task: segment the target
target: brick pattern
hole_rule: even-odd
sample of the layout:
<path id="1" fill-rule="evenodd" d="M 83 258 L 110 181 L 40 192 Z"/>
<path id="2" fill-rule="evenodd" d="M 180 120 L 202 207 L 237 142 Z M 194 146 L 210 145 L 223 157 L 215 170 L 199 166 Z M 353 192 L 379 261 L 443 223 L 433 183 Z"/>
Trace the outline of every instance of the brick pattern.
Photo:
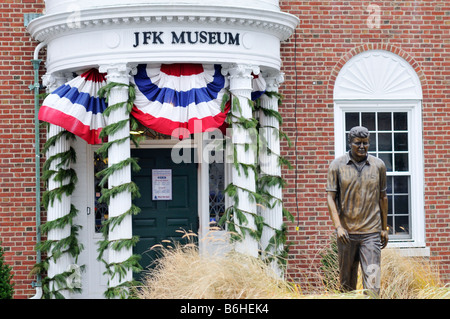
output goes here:
<path id="1" fill-rule="evenodd" d="M 36 253 L 33 248 L 36 241 L 35 214 L 35 175 L 34 124 L 34 97 L 28 86 L 34 82 L 32 65 L 30 61 L 33 57 L 34 48 L 37 43 L 31 40 L 24 26 L 24 13 L 31 13 L 42 12 L 44 1 L 27 0 L 29 1 L 3 0 L 0 4 L 0 147 L 0 240 L 5 252 L 5 261 L 13 267 L 14 281 L 14 298 L 24 298 L 33 294 L 35 290 L 30 286 L 35 277 L 29 275 L 31 268 L 36 263 Z"/>
<path id="2" fill-rule="evenodd" d="M 450 177 L 448 163 L 449 152 L 450 70 L 449 53 L 450 31 L 450 3 L 444 0 L 436 1 L 291 1 L 281 0 L 280 5 L 282 10 L 299 16 L 300 22 L 295 35 L 282 45 L 283 69 L 287 76 L 281 92 L 285 97 L 281 111 L 285 120 L 284 129 L 296 145 L 296 149 L 283 146 L 283 153 L 296 167 L 296 171 L 284 171 L 289 184 L 284 193 L 286 206 L 295 214 L 297 222 L 289 226 L 289 240 L 293 243 L 291 250 L 288 275 L 294 278 L 319 279 L 316 269 L 319 265 L 320 254 L 333 232 L 326 205 L 325 183 L 328 164 L 334 157 L 333 89 L 338 72 L 351 57 L 366 50 L 379 49 L 396 53 L 410 63 L 420 78 L 423 91 L 423 127 L 425 174 L 425 203 L 426 241 L 431 250 L 431 258 L 439 263 L 442 277 L 447 283 L 450 279 L 450 217 L 448 213 L 450 206 Z M 298 222 L 299 232 L 295 228 Z"/>
<path id="3" fill-rule="evenodd" d="M 327 244 L 332 233 L 324 192 L 328 165 L 334 156 L 333 88 L 336 77 L 345 62 L 358 53 L 373 49 L 384 49 L 402 56 L 413 66 L 422 82 L 423 92 L 423 135 L 424 141 L 426 240 L 431 249 L 432 259 L 439 262 L 442 277 L 450 282 L 450 214 L 450 176 L 448 167 L 450 127 L 450 64 L 449 60 L 450 24 L 450 4 L 447 0 L 431 1 L 372 1 L 324 1 L 302 1 L 280 0 L 281 10 L 298 16 L 301 22 L 294 35 L 282 45 L 283 70 L 286 78 L 281 90 L 285 98 L 280 109 L 284 119 L 283 129 L 296 147 L 289 148 L 283 141 L 282 152 L 297 168 L 283 171 L 288 184 L 283 196 L 286 206 L 296 216 L 296 222 L 288 225 L 289 241 L 293 243 L 290 251 L 288 276 L 298 280 L 318 278 L 319 253 Z M 35 279 L 28 274 L 35 262 L 35 199 L 33 94 L 27 87 L 33 83 L 33 70 L 30 61 L 37 43 L 31 40 L 23 24 L 23 13 L 41 13 L 44 7 L 44 0 L 3 0 L 0 6 L 0 104 L 0 239 L 5 250 L 5 261 L 14 267 L 15 298 L 27 298 L 35 293 L 30 283 Z"/>

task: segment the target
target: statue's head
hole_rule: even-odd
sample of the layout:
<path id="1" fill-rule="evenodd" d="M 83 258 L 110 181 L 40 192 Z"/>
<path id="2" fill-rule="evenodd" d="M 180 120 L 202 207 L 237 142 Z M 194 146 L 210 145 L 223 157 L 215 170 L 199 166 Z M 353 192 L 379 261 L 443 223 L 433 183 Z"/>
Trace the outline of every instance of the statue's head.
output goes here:
<path id="1" fill-rule="evenodd" d="M 369 131 L 366 127 L 360 126 L 356 126 L 351 129 L 348 135 L 348 141 L 351 151 L 352 155 L 355 159 L 360 160 L 367 158 L 368 151 L 370 144 L 370 135 Z"/>

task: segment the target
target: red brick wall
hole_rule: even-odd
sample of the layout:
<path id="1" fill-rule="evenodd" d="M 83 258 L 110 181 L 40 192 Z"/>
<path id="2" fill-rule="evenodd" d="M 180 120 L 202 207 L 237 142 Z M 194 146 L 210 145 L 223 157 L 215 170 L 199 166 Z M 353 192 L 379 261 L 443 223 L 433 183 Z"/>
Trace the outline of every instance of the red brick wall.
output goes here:
<path id="1" fill-rule="evenodd" d="M 328 164 L 334 157 L 334 147 L 333 90 L 336 77 L 345 62 L 358 53 L 373 49 L 383 49 L 398 54 L 409 62 L 416 71 L 421 81 L 423 92 L 423 134 L 425 182 L 425 202 L 426 244 L 430 247 L 432 259 L 439 262 L 443 279 L 450 282 L 450 169 L 448 165 L 450 137 L 450 62 L 449 58 L 450 24 L 450 2 L 445 0 L 431 1 L 294 1 L 280 0 L 282 11 L 297 15 L 301 21 L 295 33 L 282 47 L 283 70 L 286 74 L 281 92 L 286 97 L 281 110 L 285 120 L 284 129 L 296 145 L 296 150 L 284 146 L 283 151 L 290 161 L 297 164 L 297 171 L 284 171 L 289 184 L 285 192 L 286 206 L 295 214 L 300 231 L 295 230 L 296 223 L 289 225 L 289 239 L 292 243 L 288 274 L 293 277 L 311 276 L 317 279 L 317 275 L 310 273 L 318 264 L 320 251 L 327 243 L 332 230 L 326 205 L 325 183 Z M 370 4 L 378 5 L 380 16 L 379 25 L 373 26 L 375 11 L 367 9 Z"/>
<path id="2" fill-rule="evenodd" d="M 36 278 L 29 275 L 31 268 L 36 263 L 36 254 L 34 247 L 36 240 L 35 215 L 35 175 L 34 124 L 34 103 L 33 94 L 27 87 L 34 82 L 33 69 L 30 61 L 33 57 L 34 48 L 37 43 L 31 40 L 24 26 L 24 13 L 33 13 L 42 12 L 44 1 L 34 0 L 3 0 L 0 4 L 0 238 L 1 244 L 5 251 L 5 261 L 13 267 L 15 298 L 24 298 L 35 293 L 30 283 Z"/>

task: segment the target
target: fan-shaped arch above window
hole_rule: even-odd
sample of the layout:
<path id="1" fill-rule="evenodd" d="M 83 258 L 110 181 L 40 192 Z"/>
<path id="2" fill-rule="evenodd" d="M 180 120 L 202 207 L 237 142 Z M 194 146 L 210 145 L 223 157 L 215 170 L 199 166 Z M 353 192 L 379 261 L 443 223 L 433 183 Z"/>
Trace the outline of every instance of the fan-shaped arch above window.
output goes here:
<path id="1" fill-rule="evenodd" d="M 420 81 L 415 71 L 408 62 L 399 56 L 388 51 L 376 50 L 362 52 L 350 59 L 344 66 L 337 77 L 334 92 L 334 100 L 412 100 L 422 100 L 422 91 Z"/>

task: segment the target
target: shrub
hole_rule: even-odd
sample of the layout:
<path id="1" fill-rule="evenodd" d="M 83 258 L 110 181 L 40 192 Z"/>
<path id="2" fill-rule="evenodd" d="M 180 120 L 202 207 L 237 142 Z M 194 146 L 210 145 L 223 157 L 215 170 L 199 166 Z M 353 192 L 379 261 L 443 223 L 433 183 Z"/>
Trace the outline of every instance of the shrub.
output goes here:
<path id="1" fill-rule="evenodd" d="M 12 299 L 14 290 L 13 289 L 13 285 L 11 282 L 13 276 L 11 272 L 11 267 L 7 264 L 5 263 L 3 253 L 4 252 L 0 242 L 0 299 Z"/>

